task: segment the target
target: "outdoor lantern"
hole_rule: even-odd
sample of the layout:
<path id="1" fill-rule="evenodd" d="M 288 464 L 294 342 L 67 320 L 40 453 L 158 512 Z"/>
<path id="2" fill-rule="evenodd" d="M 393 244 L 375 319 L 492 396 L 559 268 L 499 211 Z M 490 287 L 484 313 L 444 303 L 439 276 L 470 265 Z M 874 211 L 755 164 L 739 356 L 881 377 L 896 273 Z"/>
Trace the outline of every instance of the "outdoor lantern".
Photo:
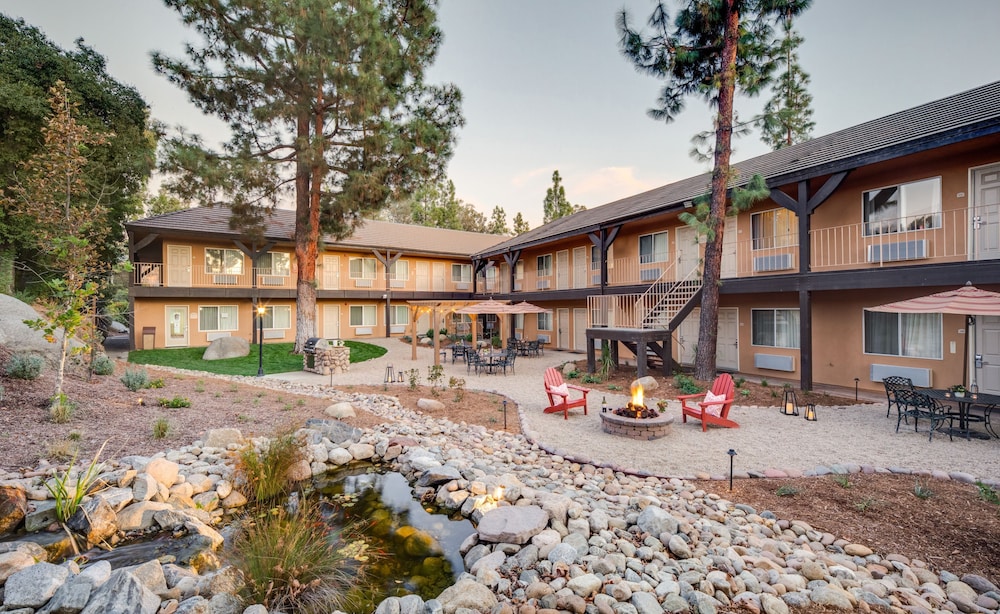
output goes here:
<path id="1" fill-rule="evenodd" d="M 805 413 L 805 419 L 808 421 L 817 421 L 817 416 L 816 411 L 815 404 L 809 403 L 807 406 Z"/>
<path id="2" fill-rule="evenodd" d="M 799 412 L 794 391 L 790 389 L 786 389 L 784 393 L 784 400 L 782 410 L 782 414 L 790 416 L 798 416 Z"/>
<path id="3" fill-rule="evenodd" d="M 404 376 L 403 371 L 398 371 L 397 374 L 397 382 L 402 383 L 404 380 Z"/>
<path id="4" fill-rule="evenodd" d="M 395 372 L 393 367 L 391 364 L 386 367 L 386 370 L 384 380 L 385 384 L 391 383 L 395 383 Z M 402 381 L 402 378 L 399 379 Z"/>

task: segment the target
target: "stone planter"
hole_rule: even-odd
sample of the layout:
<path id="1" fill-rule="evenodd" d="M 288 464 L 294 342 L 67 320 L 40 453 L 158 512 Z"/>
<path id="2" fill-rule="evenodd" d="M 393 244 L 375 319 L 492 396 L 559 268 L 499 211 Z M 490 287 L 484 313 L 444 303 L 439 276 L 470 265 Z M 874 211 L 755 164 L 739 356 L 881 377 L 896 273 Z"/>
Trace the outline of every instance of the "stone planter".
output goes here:
<path id="1" fill-rule="evenodd" d="M 324 375 L 347 373 L 350 369 L 350 348 L 345 346 L 334 346 L 327 340 L 320 340 L 316 345 L 314 354 L 310 356 L 304 356 L 303 369 L 307 371 Z"/>

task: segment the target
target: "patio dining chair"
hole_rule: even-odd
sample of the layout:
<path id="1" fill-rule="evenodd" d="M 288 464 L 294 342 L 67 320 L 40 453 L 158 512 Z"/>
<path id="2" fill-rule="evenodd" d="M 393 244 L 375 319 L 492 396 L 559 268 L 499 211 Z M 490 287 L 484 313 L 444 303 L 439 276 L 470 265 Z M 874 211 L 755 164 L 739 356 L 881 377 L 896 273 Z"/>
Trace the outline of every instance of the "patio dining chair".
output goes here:
<path id="1" fill-rule="evenodd" d="M 910 390 L 914 390 L 913 382 L 910 378 L 899 376 L 888 376 L 883 379 L 887 400 L 887 418 L 889 417 L 893 407 L 897 408 L 897 416 L 902 409 L 896 397 L 896 391 L 901 388 Z"/>
<path id="2" fill-rule="evenodd" d="M 896 391 L 896 401 L 899 408 L 899 414 L 897 421 L 896 431 L 898 434 L 900 425 L 905 418 L 912 417 L 914 421 L 914 431 L 918 433 L 920 420 L 925 418 L 929 423 L 929 435 L 928 440 L 932 441 L 934 431 L 940 428 L 941 424 L 946 421 L 952 426 L 955 414 L 948 412 L 946 407 L 934 399 L 917 391 L 901 388 Z M 950 441 L 953 440 L 951 427 L 948 431 Z"/>

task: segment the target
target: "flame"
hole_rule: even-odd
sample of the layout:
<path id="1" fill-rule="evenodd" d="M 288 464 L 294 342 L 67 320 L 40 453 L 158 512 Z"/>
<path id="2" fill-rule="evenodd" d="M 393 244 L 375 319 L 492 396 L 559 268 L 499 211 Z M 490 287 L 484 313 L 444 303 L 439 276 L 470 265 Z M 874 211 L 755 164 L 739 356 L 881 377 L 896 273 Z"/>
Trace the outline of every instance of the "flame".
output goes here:
<path id="1" fill-rule="evenodd" d="M 633 382 L 631 386 L 631 403 L 633 407 L 638 408 L 644 407 L 644 398 L 642 385 L 637 382 Z"/>

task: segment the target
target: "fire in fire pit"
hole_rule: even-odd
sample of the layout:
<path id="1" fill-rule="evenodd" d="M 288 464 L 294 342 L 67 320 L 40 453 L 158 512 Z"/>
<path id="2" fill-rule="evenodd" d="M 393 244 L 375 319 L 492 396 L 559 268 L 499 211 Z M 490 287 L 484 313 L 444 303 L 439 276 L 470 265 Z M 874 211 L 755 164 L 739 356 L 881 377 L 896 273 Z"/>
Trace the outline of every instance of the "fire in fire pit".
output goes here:
<path id="1" fill-rule="evenodd" d="M 658 403 L 660 410 L 644 406 L 643 387 L 637 383 L 633 383 L 631 391 L 632 397 L 625 407 L 616 409 L 607 413 L 601 413 L 602 430 L 607 433 L 642 440 L 651 440 L 666 436 L 670 433 L 673 419 L 664 412 L 665 402 Z"/>
<path id="2" fill-rule="evenodd" d="M 631 388 L 631 399 L 624 408 L 619 408 L 612 411 L 617 415 L 635 419 L 651 419 L 660 416 L 659 412 L 653 408 L 649 408 L 644 405 L 644 393 L 642 385 L 637 381 L 632 383 Z"/>

